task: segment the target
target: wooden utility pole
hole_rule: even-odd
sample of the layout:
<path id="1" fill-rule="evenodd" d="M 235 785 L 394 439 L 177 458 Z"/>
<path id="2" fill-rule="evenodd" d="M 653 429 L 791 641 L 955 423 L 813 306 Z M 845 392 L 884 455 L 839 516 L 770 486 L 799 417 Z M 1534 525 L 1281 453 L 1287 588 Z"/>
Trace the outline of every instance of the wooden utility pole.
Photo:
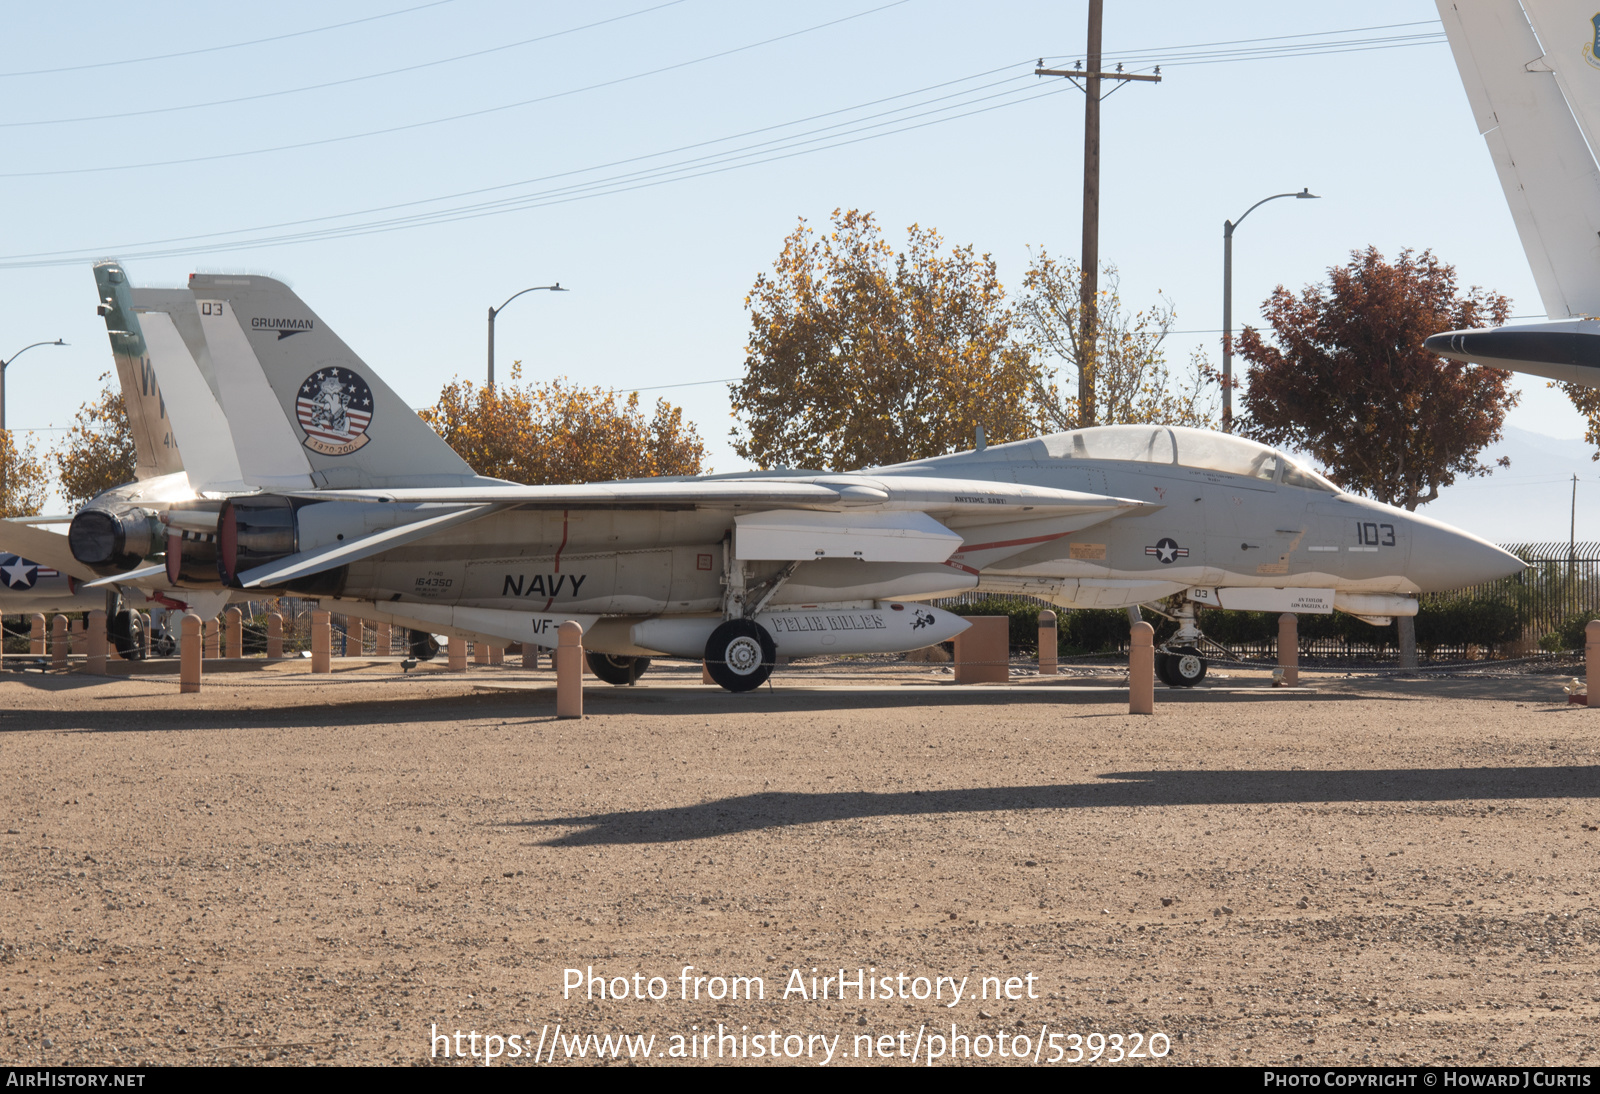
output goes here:
<path id="1" fill-rule="evenodd" d="M 1068 78 L 1085 93 L 1084 161 L 1082 215 L 1082 247 L 1079 322 L 1079 426 L 1086 427 L 1096 424 L 1095 365 L 1097 338 L 1099 179 L 1100 173 L 1100 119 L 1101 85 L 1103 80 L 1160 82 L 1159 66 L 1153 75 L 1122 74 L 1120 63 L 1116 72 L 1102 72 L 1102 48 L 1103 0 L 1089 0 L 1087 38 L 1087 66 L 1071 70 L 1045 69 L 1041 60 L 1035 75 Z"/>

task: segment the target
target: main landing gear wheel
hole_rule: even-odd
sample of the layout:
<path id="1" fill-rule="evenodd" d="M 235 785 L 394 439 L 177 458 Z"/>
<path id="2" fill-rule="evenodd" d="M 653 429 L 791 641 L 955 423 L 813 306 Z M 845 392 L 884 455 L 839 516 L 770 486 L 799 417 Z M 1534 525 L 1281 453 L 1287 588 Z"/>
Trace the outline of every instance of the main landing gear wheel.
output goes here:
<path id="1" fill-rule="evenodd" d="M 1173 649 L 1156 652 L 1155 667 L 1158 676 L 1171 687 L 1193 687 L 1203 680 L 1207 671 L 1207 663 L 1195 647 L 1178 647 Z"/>
<path id="2" fill-rule="evenodd" d="M 586 650 L 585 655 L 588 666 L 597 678 L 609 684 L 620 686 L 631 686 L 644 673 L 651 663 L 649 658 L 626 656 L 617 656 Z"/>
<path id="3" fill-rule="evenodd" d="M 145 655 L 145 631 L 142 613 L 126 610 L 117 612 L 112 616 L 109 631 L 116 650 L 123 658 L 131 660 L 142 660 Z"/>
<path id="4" fill-rule="evenodd" d="M 424 661 L 433 659 L 441 648 L 438 642 L 430 632 L 412 629 L 407 629 L 407 645 L 411 657 Z"/>
<path id="5" fill-rule="evenodd" d="M 712 632 L 705 649 L 705 665 L 713 680 L 724 689 L 733 692 L 743 692 L 755 689 L 767 680 L 773 669 L 776 658 L 776 646 L 766 629 L 751 620 L 733 619 L 724 622 Z"/>

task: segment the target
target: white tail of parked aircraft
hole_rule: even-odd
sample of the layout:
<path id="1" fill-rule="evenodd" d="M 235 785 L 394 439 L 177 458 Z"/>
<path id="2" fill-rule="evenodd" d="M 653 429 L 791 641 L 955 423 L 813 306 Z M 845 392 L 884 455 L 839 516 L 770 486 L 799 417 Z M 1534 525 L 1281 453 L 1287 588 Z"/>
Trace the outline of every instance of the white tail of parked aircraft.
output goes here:
<path id="1" fill-rule="evenodd" d="M 1426 347 L 1445 356 L 1591 386 L 1600 386 L 1600 280 L 1600 168 L 1594 151 L 1600 148 L 1600 12 L 1568 0 L 1436 0 L 1478 129 L 1486 142 L 1550 322 L 1436 334 L 1426 341 Z"/>
<path id="2" fill-rule="evenodd" d="M 251 422 L 252 430 L 235 432 L 234 440 L 243 477 L 256 486 L 338 489 L 395 485 L 453 487 L 480 481 L 471 468 L 318 317 L 285 285 L 269 278 L 196 274 L 190 284 L 226 414 L 235 422 Z"/>

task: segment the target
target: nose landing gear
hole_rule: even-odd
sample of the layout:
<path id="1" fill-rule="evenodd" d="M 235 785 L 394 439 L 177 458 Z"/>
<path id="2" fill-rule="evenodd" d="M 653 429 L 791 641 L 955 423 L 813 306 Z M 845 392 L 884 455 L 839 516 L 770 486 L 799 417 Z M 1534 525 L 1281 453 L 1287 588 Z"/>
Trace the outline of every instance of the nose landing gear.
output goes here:
<path id="1" fill-rule="evenodd" d="M 1207 641 L 1198 628 L 1195 603 L 1184 598 L 1171 617 L 1178 623 L 1178 631 L 1156 651 L 1154 665 L 1157 676 L 1170 687 L 1194 687 L 1205 678 L 1209 662 L 1200 652 L 1200 644 Z"/>

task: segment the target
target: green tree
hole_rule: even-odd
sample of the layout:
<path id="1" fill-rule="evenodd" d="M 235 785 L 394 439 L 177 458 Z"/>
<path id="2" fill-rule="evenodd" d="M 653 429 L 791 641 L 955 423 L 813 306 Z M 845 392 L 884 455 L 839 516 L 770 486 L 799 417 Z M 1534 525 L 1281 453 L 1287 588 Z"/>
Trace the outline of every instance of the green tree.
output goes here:
<path id="1" fill-rule="evenodd" d="M 511 382 L 482 388 L 459 378 L 444 387 L 435 406 L 420 414 L 477 473 L 530 485 L 550 485 L 704 473 L 705 448 L 694 426 L 684 422 L 681 409 L 659 399 L 649 417 L 640 407 L 637 393 L 626 395 L 600 388 L 584 388 L 556 381 L 545 384 L 520 385 L 521 362 L 512 366 Z"/>
<path id="2" fill-rule="evenodd" d="M 972 445 L 978 425 L 994 443 L 1028 437 L 1041 423 L 1033 398 L 1034 371 L 1027 347 L 1012 339 L 1013 318 L 992 259 L 968 246 L 945 252 L 938 232 L 911 225 L 903 252 L 886 243 L 871 213 L 834 210 L 831 230 L 819 236 L 803 220 L 786 241 L 771 273 L 759 275 L 745 302 L 752 321 L 743 380 L 730 389 L 734 413 L 740 424 L 733 432 L 735 452 L 762 467 L 788 466 L 845 470 L 937 456 Z"/>
<path id="3" fill-rule="evenodd" d="M 1079 333 L 1081 267 L 1070 259 L 1057 263 L 1042 247 L 1029 266 L 1017 310 L 1037 362 L 1059 361 L 1066 367 L 1039 371 L 1033 393 L 1049 425 L 1063 431 L 1079 428 L 1080 376 L 1092 377 L 1096 424 L 1162 424 L 1212 428 L 1216 423 L 1214 378 L 1201 350 L 1191 357 L 1192 378 L 1182 383 L 1174 382 L 1162 347 L 1176 316 L 1171 302 L 1163 297 L 1145 310 L 1130 314 L 1119 299 L 1120 275 L 1115 264 L 1102 265 L 1096 320 L 1096 344 L 1087 362 Z"/>
<path id="4" fill-rule="evenodd" d="M 104 385 L 97 399 L 82 404 L 63 445 L 52 453 L 63 494 L 74 509 L 109 489 L 135 481 L 137 465 L 136 449 L 121 392 L 111 385 L 109 371 L 99 378 Z"/>

